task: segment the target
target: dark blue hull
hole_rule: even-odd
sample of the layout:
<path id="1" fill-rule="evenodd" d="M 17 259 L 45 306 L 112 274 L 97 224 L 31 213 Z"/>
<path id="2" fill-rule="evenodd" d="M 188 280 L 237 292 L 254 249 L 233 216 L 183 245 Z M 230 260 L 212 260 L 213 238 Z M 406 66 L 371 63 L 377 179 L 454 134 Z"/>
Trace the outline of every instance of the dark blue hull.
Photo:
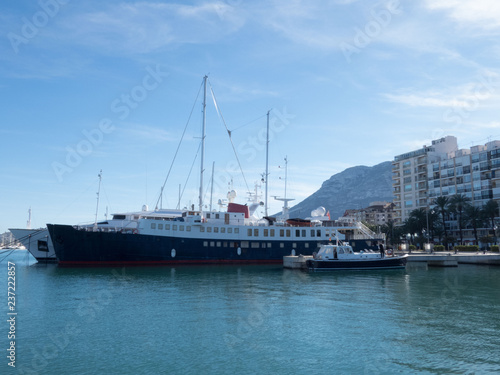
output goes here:
<path id="1" fill-rule="evenodd" d="M 311 255 L 321 243 L 316 241 L 303 242 L 297 241 L 248 241 L 248 247 L 241 247 L 243 241 L 231 240 L 223 240 L 211 238 L 198 239 L 111 232 L 97 232 L 78 230 L 71 226 L 65 225 L 54 225 L 49 224 L 48 228 L 60 265 L 140 265 L 196 263 L 282 263 L 283 255 L 290 255 L 293 249 L 298 254 Z"/>
<path id="2" fill-rule="evenodd" d="M 308 269 L 312 271 L 348 270 L 364 270 L 387 269 L 401 269 L 405 268 L 407 259 L 404 257 L 386 257 L 386 258 L 370 260 L 307 260 L 306 263 Z"/>

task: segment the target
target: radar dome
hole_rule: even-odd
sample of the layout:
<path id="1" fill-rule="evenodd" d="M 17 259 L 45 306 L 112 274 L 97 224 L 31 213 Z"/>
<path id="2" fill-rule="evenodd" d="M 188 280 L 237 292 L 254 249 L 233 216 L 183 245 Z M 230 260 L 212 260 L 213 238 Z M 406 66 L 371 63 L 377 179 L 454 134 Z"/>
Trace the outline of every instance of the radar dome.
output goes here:
<path id="1" fill-rule="evenodd" d="M 325 216 L 326 212 L 326 209 L 323 207 L 321 206 L 311 211 L 311 216 L 314 217 L 320 217 Z"/>

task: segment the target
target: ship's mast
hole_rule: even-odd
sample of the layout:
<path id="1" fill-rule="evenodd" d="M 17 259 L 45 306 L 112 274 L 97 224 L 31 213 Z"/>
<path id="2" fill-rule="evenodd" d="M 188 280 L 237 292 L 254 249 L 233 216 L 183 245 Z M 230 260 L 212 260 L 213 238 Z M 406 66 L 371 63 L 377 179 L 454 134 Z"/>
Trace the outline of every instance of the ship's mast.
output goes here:
<path id="1" fill-rule="evenodd" d="M 265 183 L 265 217 L 269 216 L 268 215 L 268 175 L 269 177 L 268 167 L 269 161 L 268 163 L 269 157 L 269 125 L 270 109 L 267 113 L 267 123 L 266 144 L 266 162 Z"/>
<path id="2" fill-rule="evenodd" d="M 98 212 L 99 202 L 100 190 L 102 175 L 102 171 L 101 169 L 98 175 L 99 181 L 97 195 L 97 201 L 95 217 L 94 228 L 96 231 L 97 227 L 97 222 Z"/>
<path id="3" fill-rule="evenodd" d="M 31 229 L 31 215 L 32 213 L 31 206 L 28 211 L 29 215 L 27 223 L 27 229 Z"/>
<path id="4" fill-rule="evenodd" d="M 206 105 L 207 83 L 207 76 L 204 76 L 204 93 L 202 109 L 203 114 L 202 119 L 203 117 L 202 124 L 201 154 L 200 173 L 200 182 L 199 203 L 199 210 L 201 215 L 203 216 L 203 179 L 204 167 L 205 137 L 206 115 Z"/>
<path id="5" fill-rule="evenodd" d="M 285 202 L 283 208 L 282 212 L 282 216 L 283 220 L 285 220 L 289 219 L 289 211 L 288 202 L 294 200 L 294 198 L 287 198 L 287 167 L 288 161 L 286 156 L 285 159 L 285 185 L 284 198 L 280 198 L 276 196 L 274 198 L 277 200 Z"/>

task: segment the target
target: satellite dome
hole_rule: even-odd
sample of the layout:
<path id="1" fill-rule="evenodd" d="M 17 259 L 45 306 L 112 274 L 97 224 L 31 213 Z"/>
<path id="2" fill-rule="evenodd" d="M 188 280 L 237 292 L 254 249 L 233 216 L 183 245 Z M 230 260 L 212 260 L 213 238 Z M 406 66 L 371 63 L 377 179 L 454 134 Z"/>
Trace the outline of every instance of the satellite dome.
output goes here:
<path id="1" fill-rule="evenodd" d="M 320 217 L 325 216 L 326 212 L 326 209 L 323 207 L 321 206 L 311 211 L 311 216 L 314 217 Z"/>

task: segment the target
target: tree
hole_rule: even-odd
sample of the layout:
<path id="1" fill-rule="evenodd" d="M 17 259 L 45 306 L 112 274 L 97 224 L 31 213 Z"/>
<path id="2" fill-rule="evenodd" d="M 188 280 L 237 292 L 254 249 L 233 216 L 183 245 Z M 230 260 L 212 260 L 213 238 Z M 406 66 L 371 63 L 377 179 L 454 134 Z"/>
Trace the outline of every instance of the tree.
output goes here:
<path id="1" fill-rule="evenodd" d="M 499 205 L 497 201 L 491 199 L 483 206 L 482 210 L 485 217 L 489 222 L 490 227 L 493 232 L 494 235 L 495 231 L 495 218 L 499 213 Z"/>
<path id="2" fill-rule="evenodd" d="M 449 205 L 449 210 L 457 215 L 457 220 L 459 229 L 460 243 L 463 246 L 463 235 L 464 217 L 464 213 L 466 206 L 470 203 L 470 199 L 463 194 L 456 194 L 450 198 Z"/>
<path id="3" fill-rule="evenodd" d="M 483 215 L 483 211 L 481 208 L 470 205 L 466 205 L 464 210 L 465 218 L 467 222 L 473 229 L 474 235 L 476 242 L 476 244 L 479 244 L 478 233 L 477 229 L 481 227 L 483 227 L 482 226 L 484 222 Z"/>
<path id="4" fill-rule="evenodd" d="M 435 204 L 438 212 L 440 213 L 444 235 L 445 239 L 448 235 L 445 222 L 446 222 L 446 217 L 448 209 L 449 203 L 449 198 L 445 196 L 439 196 L 434 202 Z"/>

